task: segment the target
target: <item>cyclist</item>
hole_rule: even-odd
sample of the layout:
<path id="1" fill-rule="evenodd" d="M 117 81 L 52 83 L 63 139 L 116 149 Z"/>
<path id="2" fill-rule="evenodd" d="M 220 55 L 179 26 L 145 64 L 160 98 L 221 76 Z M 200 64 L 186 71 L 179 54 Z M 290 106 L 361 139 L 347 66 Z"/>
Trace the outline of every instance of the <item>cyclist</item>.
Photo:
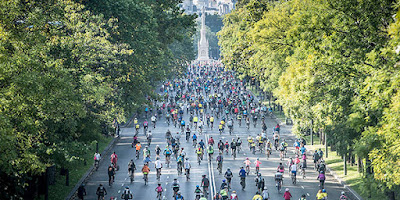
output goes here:
<path id="1" fill-rule="evenodd" d="M 183 158 L 180 154 L 177 158 L 177 168 L 178 174 L 181 174 L 184 160 L 183 159 Z"/>
<path id="2" fill-rule="evenodd" d="M 147 135 L 146 133 L 147 142 L 148 140 L 148 145 L 152 144 L 151 143 L 152 138 L 152 134 L 151 131 L 148 131 Z"/>
<path id="3" fill-rule="evenodd" d="M 224 186 L 226 187 L 220 190 L 220 194 L 223 200 L 227 200 L 229 198 L 227 190 L 227 186 Z"/>
<path id="4" fill-rule="evenodd" d="M 342 190 L 341 195 L 339 199 L 340 200 L 347 200 L 348 199 L 347 196 L 346 197 L 344 190 L 343 192 Z"/>
<path id="5" fill-rule="evenodd" d="M 320 182 L 320 185 L 319 185 L 322 190 L 324 187 L 324 183 L 326 178 L 324 172 L 325 171 L 320 171 L 319 176 L 318 174 L 317 180 L 321 181 Z"/>
<path id="6" fill-rule="evenodd" d="M 135 146 L 136 154 L 137 160 L 139 157 L 141 146 L 140 142 L 138 142 Z"/>
<path id="7" fill-rule="evenodd" d="M 231 147 L 231 152 L 232 156 L 234 153 L 236 156 L 236 151 L 237 143 L 234 138 L 232 138 Z"/>
<path id="8" fill-rule="evenodd" d="M 237 140 L 236 144 L 237 142 L 238 152 L 241 150 L 241 146 L 242 142 L 239 136 L 237 139 Z"/>
<path id="9" fill-rule="evenodd" d="M 161 149 L 158 144 L 157 146 L 156 144 L 155 151 L 156 157 L 160 157 Z"/>
<path id="10" fill-rule="evenodd" d="M 212 156 L 214 152 L 213 146 L 210 145 L 207 150 L 209 157 L 210 161 L 212 158 Z"/>
<path id="11" fill-rule="evenodd" d="M 177 191 L 177 194 L 175 198 L 175 200 L 184 200 L 184 198 L 179 191 L 178 193 Z"/>
<path id="12" fill-rule="evenodd" d="M 256 173 L 260 172 L 259 171 L 260 166 L 261 162 L 260 163 L 259 158 L 257 158 L 257 159 L 254 163 L 254 164 L 256 168 Z"/>
<path id="13" fill-rule="evenodd" d="M 248 175 L 250 171 L 250 166 L 251 162 L 250 162 L 249 158 L 246 158 L 246 160 L 244 162 L 246 169 Z"/>
<path id="14" fill-rule="evenodd" d="M 174 192 L 173 193 L 173 197 L 175 198 L 179 192 L 180 186 L 177 180 L 177 178 L 174 178 L 174 180 L 172 184 L 172 188 Z"/>
<path id="15" fill-rule="evenodd" d="M 221 122 L 218 127 L 220 134 L 223 132 L 223 126 Z"/>
<path id="16" fill-rule="evenodd" d="M 142 172 L 144 176 L 143 179 L 149 178 L 147 177 L 149 172 L 150 172 L 150 167 L 149 169 L 148 164 L 144 164 L 143 169 L 142 167 Z"/>
<path id="17" fill-rule="evenodd" d="M 226 141 L 225 146 L 226 153 L 228 154 L 229 148 L 229 143 L 230 142 Z"/>
<path id="18" fill-rule="evenodd" d="M 83 183 L 79 186 L 77 194 L 79 200 L 84 200 L 84 196 L 85 196 L 87 195 L 85 187 L 85 183 L 84 185 Z"/>
<path id="19" fill-rule="evenodd" d="M 208 139 L 208 144 L 212 146 L 214 145 L 214 141 L 213 137 L 210 137 L 209 141 Z"/>
<path id="20" fill-rule="evenodd" d="M 159 198 L 160 200 L 162 195 L 163 189 L 161 185 L 161 183 L 158 183 L 158 185 L 155 190 L 157 193 L 158 200 Z"/>
<path id="21" fill-rule="evenodd" d="M 227 180 L 228 184 L 227 182 L 228 185 L 228 188 L 232 188 L 230 187 L 231 185 L 231 180 L 233 176 L 232 172 L 231 172 L 230 168 L 227 168 L 227 171 L 226 171 L 224 176 Z"/>
<path id="22" fill-rule="evenodd" d="M 187 127 L 186 132 L 186 140 L 188 141 L 190 137 L 191 133 L 191 131 L 189 127 Z"/>
<path id="23" fill-rule="evenodd" d="M 198 161 L 203 160 L 203 149 L 199 146 L 196 151 L 198 159 L 200 160 Z"/>
<path id="24" fill-rule="evenodd" d="M 196 188 L 194 192 L 195 194 L 195 199 L 198 200 L 199 200 L 202 193 L 201 189 L 200 189 L 199 185 L 196 185 Z"/>
<path id="25" fill-rule="evenodd" d="M 193 145 L 194 147 L 197 142 L 197 136 L 195 132 L 192 137 L 193 143 Z"/>
<path id="26" fill-rule="evenodd" d="M 280 163 L 277 169 L 277 170 L 283 174 L 284 172 L 284 165 L 281 163 Z"/>
<path id="27" fill-rule="evenodd" d="M 304 193 L 299 200 L 306 200 L 306 195 Z"/>
<path id="28" fill-rule="evenodd" d="M 269 198 L 269 193 L 267 188 L 266 186 L 262 192 L 262 194 L 263 200 L 268 200 Z"/>
<path id="29" fill-rule="evenodd" d="M 151 117 L 151 122 L 152 122 L 154 129 L 156 125 L 156 117 L 154 116 Z"/>
<path id="30" fill-rule="evenodd" d="M 97 151 L 94 155 L 94 158 L 95 166 L 99 166 L 99 162 L 101 158 L 101 156 Z"/>
<path id="31" fill-rule="evenodd" d="M 160 158 L 157 157 L 155 162 L 155 166 L 156 172 L 157 174 L 161 175 L 161 170 L 163 166 L 161 161 Z"/>
<path id="32" fill-rule="evenodd" d="M 221 191 L 222 190 L 226 187 L 228 187 L 228 182 L 227 184 L 225 178 L 224 180 L 223 178 L 222 183 L 220 187 Z"/>
<path id="33" fill-rule="evenodd" d="M 143 157 L 145 158 L 149 156 L 150 156 L 150 151 L 148 147 L 149 146 L 145 146 L 145 149 L 143 151 Z"/>
<path id="34" fill-rule="evenodd" d="M 287 188 L 286 187 L 285 192 L 283 196 L 285 200 L 290 200 L 292 196 L 290 192 L 289 193 L 289 188 Z"/>
<path id="35" fill-rule="evenodd" d="M 263 200 L 263 197 L 261 196 L 259 191 L 258 190 L 254 196 L 253 196 L 252 200 Z"/>
<path id="36" fill-rule="evenodd" d="M 283 173 L 278 170 L 277 171 L 275 174 L 275 181 L 278 186 L 279 183 L 281 187 L 283 183 Z"/>
<path id="37" fill-rule="evenodd" d="M 246 172 L 242 166 L 239 172 L 239 176 L 241 179 L 242 189 L 246 188 L 245 187 L 245 184 Z"/>
<path id="38" fill-rule="evenodd" d="M 98 200 L 100 200 L 104 199 L 104 196 L 107 195 L 107 191 L 106 190 L 103 186 L 104 185 L 100 184 L 97 189 L 96 192 L 97 197 L 98 195 Z"/>
<path id="39" fill-rule="evenodd" d="M 249 148 L 250 148 L 251 144 L 252 142 L 253 144 L 253 138 L 250 134 L 247 139 Z"/>
<path id="40" fill-rule="evenodd" d="M 218 143 L 218 148 L 220 153 L 223 153 L 224 149 L 224 144 L 221 139 Z"/>
<path id="41" fill-rule="evenodd" d="M 278 132 L 275 132 L 273 135 L 275 149 L 277 150 L 277 149 L 279 142 L 280 137 Z"/>
<path id="42" fill-rule="evenodd" d="M 145 133 L 148 129 L 148 123 L 146 119 L 143 123 L 144 131 Z"/>
<path id="43" fill-rule="evenodd" d="M 230 200 L 238 200 L 238 197 L 236 191 L 233 191 L 230 197 Z"/>
<path id="44" fill-rule="evenodd" d="M 136 169 L 135 163 L 134 163 L 133 159 L 129 162 L 128 167 L 128 172 L 131 177 L 132 175 L 132 182 L 134 179 L 134 172 Z"/>
<path id="45" fill-rule="evenodd" d="M 205 195 L 206 196 L 207 196 L 209 185 L 209 183 L 210 185 L 209 180 L 206 176 L 206 175 L 201 176 L 203 177 L 202 179 L 201 186 L 203 187 L 203 191 Z"/>
<path id="46" fill-rule="evenodd" d="M 111 159 L 111 163 L 112 163 L 114 168 L 117 168 L 117 163 L 118 157 L 116 153 L 114 151 L 113 153 L 110 157 Z"/>
<path id="47" fill-rule="evenodd" d="M 108 168 L 109 183 L 110 187 L 112 183 L 113 181 L 114 183 L 115 173 L 115 169 L 112 165 L 112 163 Z"/>
<path id="48" fill-rule="evenodd" d="M 213 116 L 210 117 L 211 129 L 213 128 L 214 118 Z"/>
<path id="49" fill-rule="evenodd" d="M 133 195 L 129 189 L 129 187 L 127 186 L 125 186 L 125 189 L 121 196 L 121 199 L 126 200 L 133 199 Z"/>
<path id="50" fill-rule="evenodd" d="M 186 157 L 186 160 L 184 164 L 185 171 L 185 175 L 188 174 L 189 176 L 191 167 L 191 164 L 188 157 Z M 188 180 L 189 179 L 191 178 L 188 176 Z"/>

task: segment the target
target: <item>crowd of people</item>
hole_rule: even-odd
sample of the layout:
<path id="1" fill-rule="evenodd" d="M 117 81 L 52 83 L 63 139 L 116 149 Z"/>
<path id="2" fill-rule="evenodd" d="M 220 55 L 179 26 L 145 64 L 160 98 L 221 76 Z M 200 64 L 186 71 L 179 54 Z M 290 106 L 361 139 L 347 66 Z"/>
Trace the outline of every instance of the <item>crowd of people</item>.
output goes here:
<path id="1" fill-rule="evenodd" d="M 306 178 L 307 158 L 306 140 L 297 138 L 293 143 L 294 155 L 288 158 L 288 142 L 280 135 L 281 129 L 279 123 L 267 134 L 266 118 L 272 116 L 272 108 L 257 100 L 247 88 L 244 82 L 237 79 L 234 72 L 226 70 L 220 65 L 211 65 L 201 66 L 197 64 L 193 64 L 188 67 L 188 71 L 185 76 L 164 82 L 160 90 L 160 98 L 148 99 L 149 103 L 145 106 L 142 114 L 133 119 L 135 130 L 131 148 L 134 148 L 136 161 L 132 159 L 127 166 L 131 182 L 134 181 L 134 174 L 138 167 L 141 171 L 146 185 L 151 170 L 150 165 L 154 165 L 157 180 L 160 181 L 164 164 L 167 168 L 176 164 L 177 175 L 186 175 L 186 180 L 190 181 L 191 168 L 202 162 L 217 162 L 216 168 L 220 175 L 224 175 L 221 186 L 215 190 L 212 199 L 220 200 L 239 199 L 239 192 L 232 190 L 231 184 L 234 173 L 228 165 L 223 172 L 224 156 L 231 156 L 235 161 L 239 152 L 248 150 L 251 154 L 269 158 L 274 151 L 278 153 L 281 161 L 274 175 L 277 191 L 281 192 L 285 170 L 283 161 L 287 159 L 286 167 L 293 184 L 297 183 L 296 177 L 299 171 L 303 178 Z M 255 180 L 257 188 L 253 200 L 264 200 L 270 198 L 269 191 L 265 183 L 265 179 L 260 172 L 261 162 L 259 158 L 253 161 L 246 157 L 241 168 L 236 173 L 240 178 L 241 189 L 246 190 L 246 178 L 250 175 L 250 170 L 254 165 Z M 314 169 L 319 172 L 320 191 L 316 194 L 317 199 L 327 199 L 327 194 L 324 186 L 326 165 L 323 160 L 323 153 L 320 149 L 313 154 Z M 169 127 L 165 134 L 165 146 L 156 145 L 153 156 L 150 147 L 152 140 L 152 133 L 150 129 L 155 129 L 160 118 L 164 118 Z M 210 181 L 205 173 L 200 184 L 194 188 L 195 200 L 204 200 L 208 198 L 210 193 Z M 252 126 L 257 128 L 257 124 L 260 131 L 257 135 L 248 134 L 246 148 L 239 135 L 232 135 L 235 127 L 244 127 L 248 129 Z M 113 184 L 116 172 L 119 167 L 117 163 L 118 157 L 115 151 L 111 156 L 111 162 L 108 168 L 109 186 Z M 176 178 L 171 185 L 174 200 L 184 199 L 178 182 Z M 206 128 L 208 132 L 231 136 L 231 140 L 216 139 L 212 137 L 203 140 L 203 132 Z M 163 195 L 164 189 L 160 182 L 155 189 L 158 199 L 170 199 Z M 294 198 L 287 187 L 282 195 L 285 200 L 296 198 L 306 200 L 306 195 Z M 104 198 L 107 193 L 104 186 L 100 184 L 96 193 L 99 200 Z M 123 199 L 133 199 L 132 193 L 127 186 L 121 197 Z M 189 158 L 187 151 L 195 151 L 196 159 Z M 182 142 L 191 143 L 192 149 L 182 147 Z M 139 141 L 139 136 L 142 132 L 147 141 Z M 100 155 L 96 152 L 95 156 L 96 164 L 100 159 Z M 143 117 L 143 122 L 139 123 L 139 116 Z M 143 159 L 143 165 L 139 164 L 139 159 Z M 174 133 L 169 130 L 179 130 Z"/>

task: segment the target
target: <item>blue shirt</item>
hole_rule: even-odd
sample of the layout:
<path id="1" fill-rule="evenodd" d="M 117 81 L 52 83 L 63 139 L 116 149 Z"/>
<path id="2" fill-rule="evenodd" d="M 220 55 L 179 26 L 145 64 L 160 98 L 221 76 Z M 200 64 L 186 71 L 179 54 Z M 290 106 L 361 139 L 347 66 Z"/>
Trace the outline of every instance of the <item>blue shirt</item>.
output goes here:
<path id="1" fill-rule="evenodd" d="M 185 126 L 185 121 L 183 119 L 181 122 L 181 125 Z"/>
<path id="2" fill-rule="evenodd" d="M 202 148 L 204 148 L 204 142 L 200 141 L 199 144 L 201 147 Z"/>
<path id="3" fill-rule="evenodd" d="M 193 137 L 193 141 L 195 139 L 197 139 L 197 137 L 194 133 Z"/>
<path id="4" fill-rule="evenodd" d="M 239 176 L 242 178 L 246 177 L 246 171 L 243 169 L 241 169 L 239 173 Z"/>

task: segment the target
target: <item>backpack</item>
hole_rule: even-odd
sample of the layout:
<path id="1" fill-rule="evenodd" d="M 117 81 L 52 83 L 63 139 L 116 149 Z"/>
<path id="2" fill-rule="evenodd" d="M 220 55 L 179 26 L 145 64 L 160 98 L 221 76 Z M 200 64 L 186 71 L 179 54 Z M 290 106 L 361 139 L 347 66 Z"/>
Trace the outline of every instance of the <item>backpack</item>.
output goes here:
<path id="1" fill-rule="evenodd" d="M 121 196 L 121 199 L 132 199 L 133 197 L 132 193 L 131 193 L 129 190 L 127 194 L 125 190 L 124 192 Z"/>

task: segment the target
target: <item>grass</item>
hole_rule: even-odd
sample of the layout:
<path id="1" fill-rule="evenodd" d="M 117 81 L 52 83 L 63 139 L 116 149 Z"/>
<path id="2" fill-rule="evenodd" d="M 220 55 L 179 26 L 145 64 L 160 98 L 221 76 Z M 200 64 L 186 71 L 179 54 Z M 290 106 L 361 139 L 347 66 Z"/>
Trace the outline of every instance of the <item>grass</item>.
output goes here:
<path id="1" fill-rule="evenodd" d="M 94 163 L 93 158 L 93 157 L 95 150 L 95 144 L 94 144 L 89 148 L 93 150 L 94 151 L 89 151 L 84 155 L 83 156 L 84 159 L 88 161 L 88 162 L 85 166 L 82 161 L 76 164 L 73 169 L 70 169 L 69 174 L 70 181 L 69 182 L 69 186 L 65 186 L 65 176 L 62 176 L 58 174 L 60 173 L 56 173 L 56 184 L 54 185 L 49 186 L 49 199 L 65 199 L 81 178 Z M 99 142 L 99 152 L 101 152 L 106 148 L 113 138 L 111 137 L 103 137 Z M 44 195 L 43 197 L 40 199 L 44 199 Z"/>
<path id="2" fill-rule="evenodd" d="M 347 164 L 347 175 L 344 175 L 343 162 L 343 161 L 342 157 L 337 155 L 335 151 L 331 151 L 330 147 L 328 147 L 328 159 L 327 157 L 326 159 L 324 154 L 324 158 L 327 164 L 327 166 L 337 174 L 337 176 L 343 180 L 364 199 L 386 199 L 387 197 L 380 194 L 379 194 L 374 190 L 370 191 L 372 192 L 371 197 L 368 197 L 368 195 L 364 193 L 362 193 L 366 191 L 361 186 L 362 184 L 363 174 L 358 172 L 357 167 L 357 165 L 353 165 Z M 311 145 L 313 146 L 308 145 L 308 150 L 312 150 L 312 151 L 316 150 L 320 148 L 324 151 L 326 146 L 322 145 Z M 306 139 L 307 143 L 308 144 L 310 143 L 310 139 L 309 135 Z M 316 142 L 315 141 L 319 141 L 319 138 L 315 137 L 314 136 L 314 143 Z"/>

